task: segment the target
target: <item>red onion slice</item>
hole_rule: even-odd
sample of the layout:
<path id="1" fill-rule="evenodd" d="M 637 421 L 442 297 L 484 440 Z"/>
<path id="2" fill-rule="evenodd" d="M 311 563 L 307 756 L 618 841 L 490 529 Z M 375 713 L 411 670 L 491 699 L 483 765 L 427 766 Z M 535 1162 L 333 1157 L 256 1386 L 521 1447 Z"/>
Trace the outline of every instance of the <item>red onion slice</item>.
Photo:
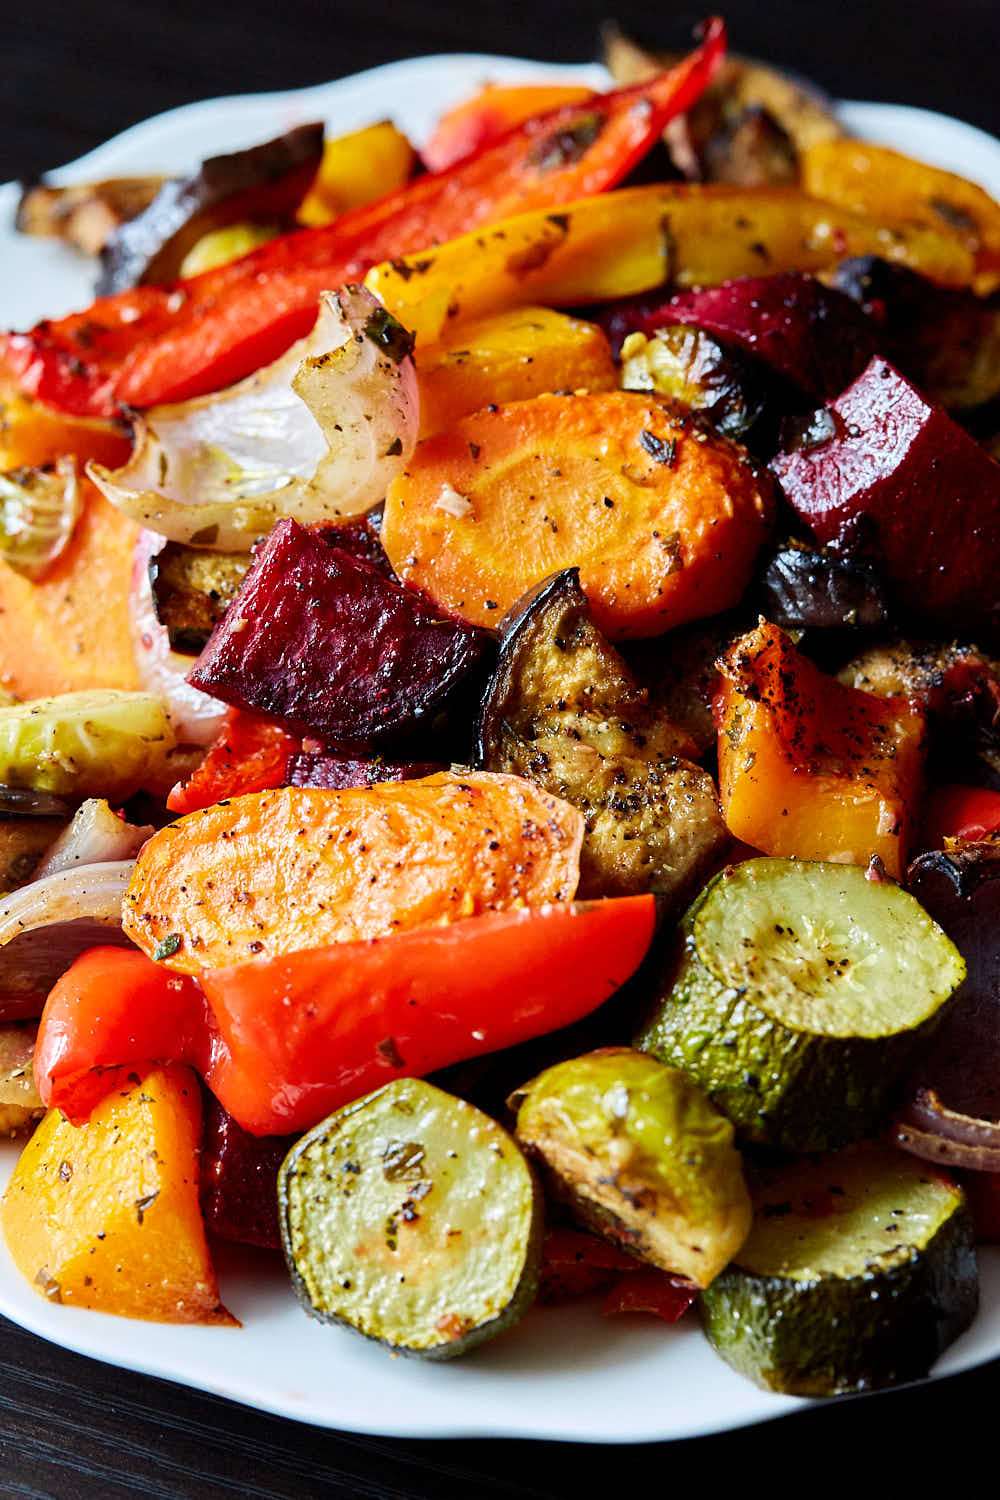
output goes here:
<path id="1" fill-rule="evenodd" d="M 53 984 L 82 951 L 99 944 L 131 945 L 121 930 L 122 899 L 135 865 L 134 858 L 84 865 L 56 872 L 14 891 L 0 901 L 0 1022 L 38 1016 Z"/>

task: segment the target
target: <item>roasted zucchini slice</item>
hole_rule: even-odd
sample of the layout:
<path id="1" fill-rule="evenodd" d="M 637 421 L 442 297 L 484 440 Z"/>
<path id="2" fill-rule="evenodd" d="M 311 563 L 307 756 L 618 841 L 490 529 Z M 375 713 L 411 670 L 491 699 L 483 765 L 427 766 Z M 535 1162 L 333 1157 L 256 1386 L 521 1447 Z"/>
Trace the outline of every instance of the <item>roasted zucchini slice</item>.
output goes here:
<path id="1" fill-rule="evenodd" d="M 868 1144 L 766 1173 L 754 1190 L 755 1214 L 751 1233 L 731 1264 L 700 1297 L 701 1318 L 710 1343 L 727 1363 L 765 1389 L 803 1396 L 830 1396 L 879 1388 L 925 1376 L 939 1355 L 971 1322 L 978 1306 L 978 1279 L 971 1220 L 961 1189 L 932 1168 L 885 1147 Z"/>
<path id="2" fill-rule="evenodd" d="M 653 892 L 666 904 L 692 887 L 728 842 L 710 775 L 688 758 L 697 753 L 692 739 L 660 710 L 654 710 L 620 654 L 596 628 L 576 570 L 568 568 L 531 591 L 503 622 L 497 670 L 483 700 L 478 736 L 477 761 L 487 769 L 521 775 L 577 806 L 586 820 L 579 895 L 588 898 Z"/>
<path id="3" fill-rule="evenodd" d="M 736 1253 L 750 1228 L 751 1206 L 730 1124 L 686 1075 L 629 1048 L 607 1048 L 552 1066 L 511 1097 L 517 1111 L 516 1138 L 543 1162 L 555 1192 L 585 1225 L 658 1268 L 684 1276 L 705 1288 Z"/>
<path id="4" fill-rule="evenodd" d="M 0 781 L 10 787 L 24 787 L 71 797 L 103 796 L 121 801 L 143 786 L 152 786 L 163 778 L 169 754 L 176 744 L 163 701 L 154 694 L 107 689 L 77 692 L 28 701 L 0 708 Z"/>
<path id="5" fill-rule="evenodd" d="M 541 1245 L 541 1199 L 531 1169 L 515 1142 L 497 1123 L 472 1106 L 419 1079 L 399 1079 L 328 1117 L 296 1143 L 283 1163 L 278 1178 L 279 1213 L 284 1251 L 295 1291 L 307 1312 L 321 1321 L 342 1324 L 401 1353 L 439 1359 L 455 1357 L 512 1326 L 529 1306 L 537 1290 Z"/>
<path id="6" fill-rule="evenodd" d="M 894 1082 L 924 1041 L 966 973 L 960 953 L 913 897 L 894 884 L 869 881 L 858 866 L 759 858 L 726 869 L 711 882 L 684 917 L 680 950 L 668 962 L 662 1001 L 637 1044 L 669 1065 L 686 1068 L 746 1139 L 794 1151 L 824 1151 L 872 1133 L 879 1127 Z"/>

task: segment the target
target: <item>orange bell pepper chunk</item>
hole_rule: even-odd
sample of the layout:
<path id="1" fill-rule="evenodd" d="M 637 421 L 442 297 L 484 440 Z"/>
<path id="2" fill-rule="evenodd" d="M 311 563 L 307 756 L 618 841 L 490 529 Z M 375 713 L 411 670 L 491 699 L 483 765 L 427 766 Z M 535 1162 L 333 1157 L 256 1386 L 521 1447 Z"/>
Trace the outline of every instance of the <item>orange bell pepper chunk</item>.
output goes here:
<path id="1" fill-rule="evenodd" d="M 893 878 L 901 878 L 920 788 L 926 723 L 922 711 L 907 698 L 881 698 L 840 684 L 799 653 L 782 631 L 764 621 L 736 642 L 719 662 L 722 681 L 715 704 L 718 739 L 720 795 L 724 819 L 733 835 L 769 855 L 862 864 L 877 855 Z"/>

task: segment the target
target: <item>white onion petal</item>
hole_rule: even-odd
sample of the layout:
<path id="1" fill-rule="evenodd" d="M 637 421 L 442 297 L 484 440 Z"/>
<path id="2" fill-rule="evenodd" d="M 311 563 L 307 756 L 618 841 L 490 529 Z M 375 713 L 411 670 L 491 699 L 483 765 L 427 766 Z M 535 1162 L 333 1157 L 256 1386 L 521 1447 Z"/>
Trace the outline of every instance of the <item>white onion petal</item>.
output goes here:
<path id="1" fill-rule="evenodd" d="M 133 860 L 144 842 L 156 831 L 153 827 L 132 825 L 112 811 L 106 799 L 91 798 L 82 803 L 70 823 L 50 846 L 43 861 L 36 871 L 34 879 L 38 881 L 64 870 L 100 863 Z"/>
<path id="2" fill-rule="evenodd" d="M 383 498 L 388 484 L 402 469 L 415 447 L 419 420 L 416 376 L 406 336 L 367 289 L 351 286 L 321 295 L 319 316 L 312 332 L 270 365 L 222 393 L 153 408 L 135 420 L 135 448 L 128 464 L 114 472 L 92 463 L 87 472 L 110 501 L 145 527 L 173 540 L 222 551 L 247 550 L 281 518 L 290 516 L 303 524 L 332 523 L 365 510 Z"/>
<path id="3" fill-rule="evenodd" d="M 215 739 L 224 721 L 228 706 L 189 684 L 185 678 L 195 662 L 193 657 L 171 650 L 168 629 L 157 617 L 149 565 L 151 560 L 166 544 L 166 538 L 152 530 L 140 531 L 135 550 L 129 600 L 129 619 L 134 658 L 142 687 L 160 696 L 164 701 L 172 727 L 179 743 L 193 745 L 208 745 Z"/>

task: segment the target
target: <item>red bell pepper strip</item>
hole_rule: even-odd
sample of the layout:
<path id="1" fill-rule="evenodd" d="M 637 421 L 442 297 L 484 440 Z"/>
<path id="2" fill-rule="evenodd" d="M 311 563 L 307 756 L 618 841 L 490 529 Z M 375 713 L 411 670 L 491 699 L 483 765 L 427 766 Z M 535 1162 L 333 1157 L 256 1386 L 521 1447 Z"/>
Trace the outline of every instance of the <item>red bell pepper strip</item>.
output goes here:
<path id="1" fill-rule="evenodd" d="M 184 1061 L 197 1069 L 225 1109 L 252 1135 L 304 1131 L 335 1109 L 399 1076 L 418 1075 L 561 1028 L 598 1007 L 634 972 L 648 948 L 654 925 L 654 898 L 643 896 L 486 913 L 445 926 L 428 926 L 369 941 L 337 944 L 202 973 L 199 983 L 163 969 L 138 952 L 104 948 L 84 953 L 53 988 L 40 1021 L 34 1071 L 43 1102 L 82 1124 L 103 1092 L 116 1085 L 121 1069 L 148 1061 Z"/>
<path id="2" fill-rule="evenodd" d="M 652 1314 L 670 1323 L 676 1322 L 695 1301 L 698 1290 L 697 1286 L 685 1278 L 651 1268 L 634 1275 L 624 1276 L 607 1294 L 601 1309 L 604 1315 L 635 1312 Z"/>
<path id="3" fill-rule="evenodd" d="M 981 840 L 1000 829 L 1000 793 L 979 787 L 951 785 L 935 788 L 929 796 L 922 828 L 921 842 L 928 848 L 942 848 L 945 837 L 966 841 Z"/>
<path id="4" fill-rule="evenodd" d="M 724 58 L 726 37 L 722 20 L 708 22 L 701 45 L 676 67 L 650 81 L 550 111 L 519 125 L 475 156 L 412 183 L 325 226 L 280 237 L 239 260 L 170 287 L 142 287 L 95 302 L 88 310 L 0 341 L 0 360 L 27 393 L 66 413 L 113 417 L 121 405 L 141 407 L 189 398 L 227 385 L 274 359 L 313 325 L 319 293 L 360 277 L 372 265 L 444 241 L 515 212 L 552 207 L 603 192 L 619 183 L 659 138 L 669 120 L 695 104 Z"/>
<path id="5" fill-rule="evenodd" d="M 179 815 L 199 810 L 234 796 L 266 790 L 285 785 L 291 759 L 301 750 L 301 741 L 289 734 L 277 724 L 241 709 L 232 709 L 227 714 L 222 728 L 200 764 L 188 779 L 175 785 L 167 798 L 167 809 Z"/>

